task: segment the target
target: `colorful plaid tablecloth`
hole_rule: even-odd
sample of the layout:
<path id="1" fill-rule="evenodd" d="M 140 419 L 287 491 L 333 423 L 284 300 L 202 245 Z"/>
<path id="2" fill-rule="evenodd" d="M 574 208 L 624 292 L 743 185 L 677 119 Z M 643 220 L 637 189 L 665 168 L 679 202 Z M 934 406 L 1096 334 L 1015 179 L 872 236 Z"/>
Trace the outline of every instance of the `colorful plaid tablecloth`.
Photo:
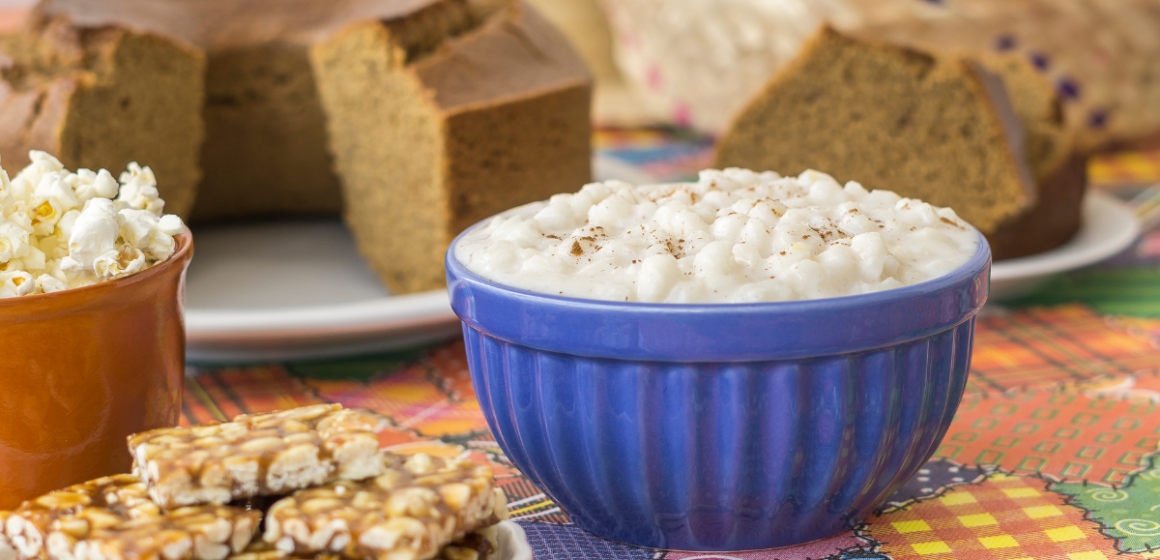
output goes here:
<path id="1" fill-rule="evenodd" d="M 373 409 L 390 419 L 381 443 L 441 452 L 462 449 L 494 464 L 500 484 L 508 495 L 512 517 L 524 526 L 538 559 L 686 559 L 743 558 L 747 559 L 964 558 L 969 560 L 1042 558 L 1077 560 L 1160 557 L 1160 274 L 1160 231 L 1151 231 L 1127 251 L 1104 265 L 1062 276 L 1035 295 L 1011 306 L 987 309 L 978 325 L 971 377 L 956 418 L 934 458 L 865 524 L 847 533 L 798 547 L 729 555 L 664 552 L 630 547 L 599 539 L 570 524 L 568 515 L 510 465 L 490 434 L 474 394 L 460 341 L 383 355 L 336 360 L 243 367 L 189 366 L 183 412 L 184 423 L 219 421 L 240 413 L 267 411 L 323 401 Z M 636 166 L 665 181 L 685 178 L 710 162 L 711 139 L 673 131 L 599 131 L 596 142 L 604 154 Z M 1160 152 L 1120 154 L 1092 162 L 1093 182 L 1127 197 L 1160 178 Z"/>

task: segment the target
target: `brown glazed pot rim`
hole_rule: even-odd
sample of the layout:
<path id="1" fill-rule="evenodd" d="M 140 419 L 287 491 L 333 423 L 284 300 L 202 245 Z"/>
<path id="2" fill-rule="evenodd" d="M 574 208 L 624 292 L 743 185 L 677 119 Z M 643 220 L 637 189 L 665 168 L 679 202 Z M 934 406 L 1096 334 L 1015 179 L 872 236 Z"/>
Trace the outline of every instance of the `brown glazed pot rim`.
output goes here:
<path id="1" fill-rule="evenodd" d="M 0 310 L 27 304 L 74 297 L 79 297 L 89 294 L 97 294 L 124 286 L 148 281 L 153 277 L 163 273 L 168 268 L 188 259 L 193 249 L 193 243 L 191 231 L 186 227 L 184 232 L 174 237 L 177 247 L 174 253 L 164 261 L 144 271 L 121 278 L 109 281 L 101 282 L 77 288 L 72 288 L 55 292 L 7 298 L 0 299 Z"/>

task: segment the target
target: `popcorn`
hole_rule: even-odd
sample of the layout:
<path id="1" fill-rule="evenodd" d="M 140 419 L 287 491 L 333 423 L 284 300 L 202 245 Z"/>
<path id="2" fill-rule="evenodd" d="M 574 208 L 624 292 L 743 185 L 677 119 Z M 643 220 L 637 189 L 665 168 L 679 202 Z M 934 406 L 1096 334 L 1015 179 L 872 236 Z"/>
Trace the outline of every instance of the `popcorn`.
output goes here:
<path id="1" fill-rule="evenodd" d="M 114 251 L 120 229 L 114 204 L 107 199 L 98 198 L 89 201 L 73 226 L 68 244 L 69 256 L 64 258 L 62 268 L 69 269 L 94 270 L 95 261 L 100 256 Z"/>
<path id="2" fill-rule="evenodd" d="M 56 278 L 49 274 L 43 274 L 36 279 L 36 289 L 43 293 L 50 293 L 66 289 L 69 287 L 67 283 Z"/>
<path id="3" fill-rule="evenodd" d="M 29 246 L 27 255 L 22 260 L 24 270 L 29 271 L 42 271 L 46 266 L 46 255 L 38 248 L 31 246 Z"/>
<path id="4" fill-rule="evenodd" d="M 28 153 L 31 163 L 16 176 L 11 182 L 11 196 L 17 201 L 30 199 L 33 192 L 44 176 L 50 174 L 64 170 L 63 164 L 53 156 L 42 151 L 33 150 Z"/>
<path id="5" fill-rule="evenodd" d="M 178 216 L 162 214 L 164 203 L 158 192 L 155 175 L 150 168 L 131 163 L 118 181 L 106 170 L 79 169 L 75 173 L 68 171 L 60 161 L 47 152 L 30 151 L 31 164 L 10 180 L 7 173 L 0 169 L 0 298 L 49 293 L 125 277 L 147 269 L 170 257 L 176 249 L 175 236 L 184 232 L 185 226 Z"/>
<path id="6" fill-rule="evenodd" d="M 48 235 L 53 233 L 56 224 L 64 214 L 77 206 L 77 198 L 73 190 L 66 181 L 67 175 L 62 172 L 57 172 L 43 177 L 33 193 L 29 206 L 33 210 L 31 218 L 34 233 L 38 235 Z"/>
<path id="7" fill-rule="evenodd" d="M 160 199 L 156 184 L 156 180 L 152 171 L 149 167 L 140 167 L 135 161 L 128 165 L 128 171 L 121 174 L 120 178 L 121 186 L 120 193 L 115 200 L 119 209 L 134 209 L 147 210 L 160 217 L 165 202 Z"/>
<path id="8" fill-rule="evenodd" d="M 0 263 L 6 262 L 14 258 L 19 258 L 28 254 L 30 232 L 21 227 L 18 223 L 10 221 L 5 223 L 0 223 Z"/>
<path id="9" fill-rule="evenodd" d="M 89 200 L 97 197 L 104 198 L 112 198 L 118 194 L 119 184 L 107 170 L 101 169 L 97 174 L 87 169 L 79 169 L 75 176 L 76 180 L 73 185 L 78 201 L 83 204 Z"/>
<path id="10" fill-rule="evenodd" d="M 94 260 L 93 268 L 95 273 L 104 280 L 110 280 L 127 276 L 138 272 L 144 268 L 145 262 L 145 256 L 140 250 L 122 245 L 119 250 L 107 252 Z"/>
<path id="11" fill-rule="evenodd" d="M 175 244 L 172 231 L 180 232 L 184 226 L 176 216 L 171 215 L 164 217 L 176 219 L 176 229 L 172 221 L 159 218 L 149 210 L 143 210 L 123 209 L 118 214 L 118 218 L 121 224 L 120 236 L 132 248 L 143 251 L 145 256 L 154 260 L 163 260 L 169 257 L 175 249 Z"/>
<path id="12" fill-rule="evenodd" d="M 22 271 L 5 271 L 0 273 L 0 298 L 28 295 L 34 291 L 36 284 L 29 273 Z"/>
<path id="13" fill-rule="evenodd" d="M 168 215 L 163 215 L 158 222 L 157 229 L 162 233 L 172 236 L 176 236 L 184 231 L 184 224 L 178 216 L 170 214 Z"/>

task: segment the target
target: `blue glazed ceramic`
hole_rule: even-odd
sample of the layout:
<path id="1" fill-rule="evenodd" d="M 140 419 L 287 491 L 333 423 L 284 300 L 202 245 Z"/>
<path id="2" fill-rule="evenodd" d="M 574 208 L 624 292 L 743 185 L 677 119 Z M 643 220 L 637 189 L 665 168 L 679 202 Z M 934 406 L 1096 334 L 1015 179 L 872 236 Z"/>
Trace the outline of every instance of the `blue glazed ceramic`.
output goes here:
<path id="1" fill-rule="evenodd" d="M 608 539 L 641 546 L 682 550 L 733 551 L 789 546 L 832 536 L 857 525 L 913 475 L 932 456 L 958 406 L 968 374 L 976 313 L 986 301 L 991 250 L 983 240 L 970 262 L 948 276 L 907 288 L 851 297 L 783 303 L 694 305 L 622 303 L 549 296 L 494 284 L 467 271 L 449 251 L 446 266 L 452 307 L 463 321 L 468 360 L 476 393 L 493 434 L 509 458 L 583 528 Z"/>

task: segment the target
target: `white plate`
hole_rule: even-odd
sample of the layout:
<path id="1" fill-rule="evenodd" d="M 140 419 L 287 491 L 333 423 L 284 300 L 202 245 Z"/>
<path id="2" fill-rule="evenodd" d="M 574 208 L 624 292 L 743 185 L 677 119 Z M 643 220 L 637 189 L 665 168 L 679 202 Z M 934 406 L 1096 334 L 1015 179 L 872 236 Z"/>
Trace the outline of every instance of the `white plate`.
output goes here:
<path id="1" fill-rule="evenodd" d="M 359 255 L 349 232 L 338 219 L 326 220 L 271 222 L 224 226 L 194 227 L 195 255 L 188 272 L 186 317 L 187 358 L 196 362 L 259 362 L 324 358 L 392 350 L 450 338 L 460 332 L 459 322 L 450 308 L 445 290 L 392 297 Z M 615 179 L 648 184 L 653 179 L 638 169 L 615 159 L 596 157 L 592 171 L 599 180 Z"/>
<path id="2" fill-rule="evenodd" d="M 443 290 L 391 297 L 358 253 L 348 230 L 336 220 L 279 222 L 193 229 L 196 252 L 188 273 L 186 298 L 187 357 L 194 361 L 233 362 L 293 360 L 385 351 L 450 337 L 459 331 L 458 321 L 449 307 L 447 294 Z"/>
<path id="3" fill-rule="evenodd" d="M 336 220 L 275 222 L 194 229 L 195 251 L 187 282 L 187 358 L 197 362 L 244 362 L 313 359 L 390 350 L 451 338 L 461 329 L 443 290 L 391 297 L 359 255 L 347 229 Z M 995 262 L 991 270 L 991 301 L 1000 301 L 1031 293 L 1053 274 L 1096 263 L 1125 249 L 1138 235 L 1138 224 L 1129 207 L 1103 192 L 1091 191 L 1084 202 L 1084 223 L 1074 239 L 1055 250 L 1029 257 Z M 594 172 L 599 179 L 615 178 L 645 184 L 653 180 L 637 168 L 609 159 L 596 158 Z"/>
<path id="4" fill-rule="evenodd" d="M 501 522 L 496 525 L 499 551 L 496 555 L 496 560 L 533 560 L 533 553 L 524 530 L 521 526 L 511 520 Z"/>
<path id="5" fill-rule="evenodd" d="M 993 262 L 991 272 L 990 301 L 995 302 L 1011 299 L 1032 293 L 1054 274 L 1076 269 L 1102 261 L 1124 250 L 1136 239 L 1139 233 L 1139 224 L 1133 212 L 1127 205 L 1110 195 L 1096 190 L 1089 190 L 1084 202 L 1081 228 L 1072 240 L 1056 249 L 1032 256 Z"/>

